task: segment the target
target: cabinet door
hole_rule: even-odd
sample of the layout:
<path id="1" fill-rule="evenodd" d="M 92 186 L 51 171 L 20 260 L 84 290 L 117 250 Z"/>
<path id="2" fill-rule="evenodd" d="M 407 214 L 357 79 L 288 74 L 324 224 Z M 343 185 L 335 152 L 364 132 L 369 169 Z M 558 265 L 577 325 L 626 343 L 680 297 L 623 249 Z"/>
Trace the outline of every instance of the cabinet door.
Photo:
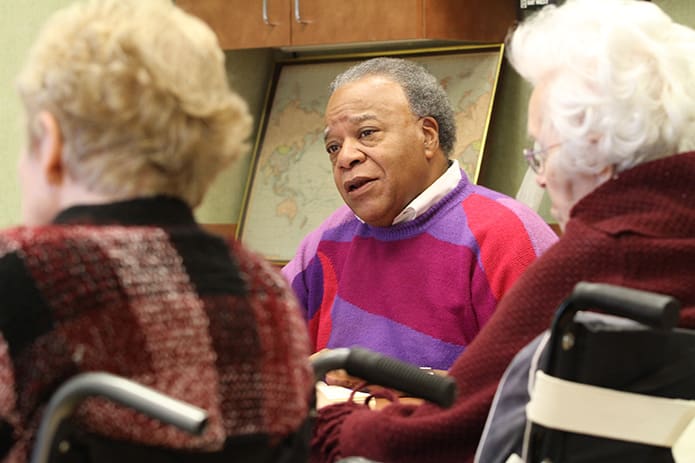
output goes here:
<path id="1" fill-rule="evenodd" d="M 221 47 L 225 49 L 233 49 L 286 46 L 290 44 L 290 12 L 291 0 L 176 0 L 177 5 L 205 21 L 217 34 Z"/>
<path id="2" fill-rule="evenodd" d="M 291 41 L 293 45 L 312 45 L 353 42 L 381 41 L 423 38 L 423 0 L 285 0 L 292 3 L 292 20 Z"/>
<path id="3" fill-rule="evenodd" d="M 508 0 L 450 0 L 425 0 L 424 13 L 425 30 L 423 36 L 430 39 L 456 40 L 476 42 L 502 42 L 510 28 L 516 21 L 516 9 L 515 2 Z"/>

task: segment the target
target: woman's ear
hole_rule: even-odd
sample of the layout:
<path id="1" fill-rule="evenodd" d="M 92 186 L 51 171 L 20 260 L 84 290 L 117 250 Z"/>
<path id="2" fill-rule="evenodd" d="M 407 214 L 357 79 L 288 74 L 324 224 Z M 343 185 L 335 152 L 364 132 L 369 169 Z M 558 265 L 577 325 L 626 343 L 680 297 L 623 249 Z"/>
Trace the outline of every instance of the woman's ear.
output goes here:
<path id="1" fill-rule="evenodd" d="M 617 174 L 616 165 L 608 165 L 601 170 L 597 175 L 598 185 L 602 184 L 608 180 L 615 177 Z"/>
<path id="2" fill-rule="evenodd" d="M 439 140 L 438 125 L 437 120 L 430 116 L 426 116 L 421 119 L 424 138 L 425 153 L 428 158 L 431 158 L 435 153 L 439 153 Z"/>
<path id="3" fill-rule="evenodd" d="M 41 111 L 38 115 L 38 122 L 40 126 L 40 133 L 37 146 L 38 150 L 35 154 L 39 156 L 39 164 L 41 171 L 49 185 L 57 186 L 63 182 L 65 173 L 63 162 L 63 141 L 59 123 L 53 114 L 47 111 Z"/>

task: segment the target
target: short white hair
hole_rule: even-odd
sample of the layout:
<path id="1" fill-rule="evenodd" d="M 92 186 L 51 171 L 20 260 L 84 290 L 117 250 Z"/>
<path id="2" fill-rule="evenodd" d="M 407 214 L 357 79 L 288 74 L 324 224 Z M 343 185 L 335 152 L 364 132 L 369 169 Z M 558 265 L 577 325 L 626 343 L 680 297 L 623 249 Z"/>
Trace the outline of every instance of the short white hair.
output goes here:
<path id="1" fill-rule="evenodd" d="M 638 0 L 569 0 L 561 6 L 548 6 L 519 25 L 508 38 L 507 49 L 509 61 L 522 77 L 535 86 L 542 81 L 548 83 L 545 100 L 542 104 L 543 130 L 553 130 L 563 143 L 564 163 L 566 167 L 587 173 L 599 173 L 604 167 L 614 165 L 619 173 L 643 162 L 695 148 L 695 31 L 674 22 L 654 3 Z"/>
<path id="2" fill-rule="evenodd" d="M 40 127 L 35 116 L 41 111 L 51 112 L 58 121 L 64 143 L 64 158 L 69 174 L 91 191 L 118 197 L 148 196 L 162 194 L 177 196 L 194 206 L 198 204 L 217 173 L 247 148 L 246 139 L 251 129 L 251 119 L 245 102 L 230 89 L 225 67 L 225 57 L 212 30 L 200 20 L 184 12 L 169 0 L 89 0 L 58 11 L 45 24 L 18 79 L 18 87 L 27 111 L 31 141 L 36 141 Z"/>

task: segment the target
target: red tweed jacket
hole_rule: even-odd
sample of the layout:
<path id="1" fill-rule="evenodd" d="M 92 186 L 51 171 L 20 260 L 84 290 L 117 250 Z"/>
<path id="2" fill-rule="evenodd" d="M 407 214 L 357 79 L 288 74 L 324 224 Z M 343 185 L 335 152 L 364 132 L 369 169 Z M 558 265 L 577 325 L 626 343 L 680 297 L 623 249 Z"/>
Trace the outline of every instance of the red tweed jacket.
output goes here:
<path id="1" fill-rule="evenodd" d="M 194 437 L 101 400 L 92 399 L 80 408 L 75 426 L 81 429 L 64 461 L 170 461 L 171 451 L 191 457 L 175 461 L 214 461 L 226 454 L 229 461 L 246 454 L 246 461 L 273 461 L 278 456 L 266 449 L 285 446 L 306 420 L 313 386 L 307 332 L 293 296 L 281 276 L 265 262 L 235 243 L 228 243 L 201 230 L 194 221 L 190 209 L 178 199 L 160 197 L 67 209 L 50 226 L 34 228 L 15 228 L 0 233 L 0 454 L 8 462 L 25 462 L 45 403 L 59 384 L 79 372 L 102 370 L 127 377 L 208 410 L 211 424 L 202 436 Z"/>

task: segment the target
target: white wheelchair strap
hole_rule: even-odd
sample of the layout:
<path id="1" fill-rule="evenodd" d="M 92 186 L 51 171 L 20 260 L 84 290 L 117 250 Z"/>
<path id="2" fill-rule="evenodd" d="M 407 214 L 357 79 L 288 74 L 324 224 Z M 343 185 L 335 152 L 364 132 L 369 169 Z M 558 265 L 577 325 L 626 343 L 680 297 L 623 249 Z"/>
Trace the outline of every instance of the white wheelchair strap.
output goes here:
<path id="1" fill-rule="evenodd" d="M 530 401 L 527 405 L 526 412 L 528 420 L 552 429 L 665 447 L 671 447 L 676 463 L 691 462 L 695 461 L 695 401 L 664 398 L 613 390 L 564 380 L 550 376 L 539 370 L 535 374 L 535 382 Z"/>

